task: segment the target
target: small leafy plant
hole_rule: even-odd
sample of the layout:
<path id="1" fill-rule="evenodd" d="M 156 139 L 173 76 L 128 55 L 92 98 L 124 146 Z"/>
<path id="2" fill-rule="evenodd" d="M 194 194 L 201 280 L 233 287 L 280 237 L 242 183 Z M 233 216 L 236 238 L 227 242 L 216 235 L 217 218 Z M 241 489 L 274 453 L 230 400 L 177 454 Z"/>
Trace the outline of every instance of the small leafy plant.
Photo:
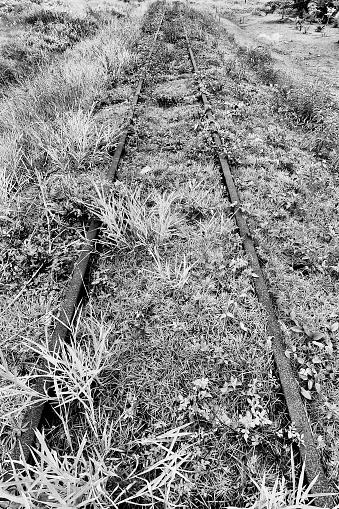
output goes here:
<path id="1" fill-rule="evenodd" d="M 293 333 L 306 336 L 306 341 L 297 347 L 293 345 L 291 348 L 286 351 L 286 356 L 295 360 L 298 367 L 298 372 L 301 385 L 301 393 L 306 399 L 311 400 L 312 396 L 311 392 L 314 388 L 317 393 L 321 393 L 321 384 L 328 377 L 334 380 L 334 375 L 331 366 L 333 359 L 333 343 L 326 333 L 314 332 L 298 320 L 294 312 L 289 315 L 294 324 L 290 329 Z M 338 330 L 339 326 L 337 321 L 328 326 L 328 331 L 334 333 Z"/>

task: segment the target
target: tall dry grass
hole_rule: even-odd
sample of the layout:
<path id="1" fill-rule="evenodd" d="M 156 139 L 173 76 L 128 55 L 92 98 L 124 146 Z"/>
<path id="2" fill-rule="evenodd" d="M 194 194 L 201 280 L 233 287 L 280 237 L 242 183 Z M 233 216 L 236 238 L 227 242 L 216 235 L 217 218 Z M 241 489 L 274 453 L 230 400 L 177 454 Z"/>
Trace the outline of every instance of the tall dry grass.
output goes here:
<path id="1" fill-rule="evenodd" d="M 138 35 L 138 18 L 134 16 L 123 19 L 112 18 L 108 25 L 102 28 L 94 38 L 82 41 L 74 48 L 69 50 L 53 64 L 43 69 L 32 79 L 28 79 L 19 86 L 12 87 L 5 98 L 0 103 L 1 107 L 0 132 L 4 157 L 0 156 L 2 191 L 2 209 L 11 210 L 15 206 L 13 201 L 20 193 L 20 182 L 26 178 L 34 181 L 36 169 L 44 175 L 51 172 L 66 172 L 79 169 L 87 159 L 93 158 L 99 144 L 114 136 L 113 127 L 111 133 L 107 127 L 104 131 L 96 125 L 93 108 L 96 99 L 102 97 L 117 79 L 126 66 L 133 65 L 134 57 L 132 50 L 133 43 Z M 17 183 L 15 193 L 11 192 L 14 180 Z"/>

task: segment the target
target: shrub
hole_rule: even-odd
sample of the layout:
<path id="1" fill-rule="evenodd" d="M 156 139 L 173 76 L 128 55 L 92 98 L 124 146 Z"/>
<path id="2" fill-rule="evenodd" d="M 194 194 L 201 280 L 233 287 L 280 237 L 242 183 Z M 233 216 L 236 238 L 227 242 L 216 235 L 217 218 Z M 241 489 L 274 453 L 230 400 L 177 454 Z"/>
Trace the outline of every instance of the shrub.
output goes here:
<path id="1" fill-rule="evenodd" d="M 18 77 L 18 73 L 15 64 L 12 60 L 4 58 L 0 58 L 0 86 L 2 86 L 6 84 L 15 82 L 16 81 Z"/>
<path id="2" fill-rule="evenodd" d="M 269 85 L 276 84 L 279 80 L 279 72 L 274 69 L 272 63 L 272 58 L 270 52 L 265 48 L 260 47 L 254 48 L 246 48 L 240 47 L 238 50 L 238 56 L 250 67 L 254 70 L 260 79 L 264 84 Z"/>
<path id="3" fill-rule="evenodd" d="M 333 17 L 336 10 L 337 9 L 333 6 L 337 4 L 331 0 L 270 0 L 264 4 L 263 10 L 267 14 L 272 13 L 279 9 L 283 16 L 289 12 L 293 14 L 293 11 L 300 16 L 304 16 L 307 12 L 315 17 L 327 23 L 327 18 L 336 21 Z M 329 9 L 333 8 L 332 13 L 329 13 Z"/>
<path id="4" fill-rule="evenodd" d="M 237 54 L 251 67 L 256 69 L 264 65 L 270 64 L 272 62 L 272 58 L 269 52 L 266 48 L 259 47 L 249 48 L 239 47 Z"/>
<path id="5" fill-rule="evenodd" d="M 313 129 L 318 125 L 322 124 L 323 120 L 323 109 L 325 100 L 319 90 L 309 85 L 299 86 L 295 86 L 291 83 L 284 84 L 279 82 L 277 89 L 276 100 L 276 107 L 280 112 L 284 112 L 289 116 L 293 118 L 297 125 L 303 125 Z"/>
<path id="6" fill-rule="evenodd" d="M 28 25 L 32 26 L 34 30 L 42 34 L 50 35 L 56 32 L 61 35 L 69 38 L 70 42 L 78 42 L 81 38 L 93 35 L 97 30 L 99 25 L 97 15 L 95 18 L 92 14 L 84 18 L 71 16 L 68 12 L 62 11 L 56 11 L 45 9 L 38 9 L 26 14 L 22 17 L 22 21 Z"/>

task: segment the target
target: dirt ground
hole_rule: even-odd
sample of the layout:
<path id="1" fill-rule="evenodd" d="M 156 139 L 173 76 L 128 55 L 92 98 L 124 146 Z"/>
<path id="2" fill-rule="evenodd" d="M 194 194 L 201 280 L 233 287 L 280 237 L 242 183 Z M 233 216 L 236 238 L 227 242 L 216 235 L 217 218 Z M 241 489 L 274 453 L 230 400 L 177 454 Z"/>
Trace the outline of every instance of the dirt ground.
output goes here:
<path id="1" fill-rule="evenodd" d="M 230 2 L 222 0 L 210 2 L 210 7 L 217 17 L 221 16 L 221 21 L 234 36 L 237 42 L 244 45 L 269 47 L 275 62 L 275 66 L 302 80 L 317 84 L 328 89 L 328 93 L 339 102 L 339 67 L 338 63 L 339 49 L 339 28 L 326 27 L 324 34 L 315 32 L 317 24 L 307 25 L 307 34 L 297 30 L 292 19 L 282 22 L 280 14 L 259 15 L 258 9 L 264 5 L 265 1 L 251 0 L 244 2 Z"/>

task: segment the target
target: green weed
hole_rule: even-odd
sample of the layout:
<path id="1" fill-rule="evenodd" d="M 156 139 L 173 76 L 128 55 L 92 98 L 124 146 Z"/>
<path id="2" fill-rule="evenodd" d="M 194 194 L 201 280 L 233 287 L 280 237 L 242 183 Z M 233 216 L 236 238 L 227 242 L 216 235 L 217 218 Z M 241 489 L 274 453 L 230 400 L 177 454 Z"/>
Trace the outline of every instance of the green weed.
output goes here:
<path id="1" fill-rule="evenodd" d="M 130 249 L 134 249 L 139 246 L 145 247 L 162 244 L 166 240 L 170 239 L 180 226 L 182 220 L 178 214 L 173 210 L 173 206 L 178 197 L 175 192 L 161 194 L 155 191 L 143 198 L 141 189 L 130 190 L 126 187 L 120 184 L 117 188 L 117 195 L 112 195 L 106 198 L 103 190 L 95 186 L 98 197 L 93 211 L 100 219 L 106 227 L 106 233 L 109 243 L 114 247 L 120 249 L 126 248 Z"/>

